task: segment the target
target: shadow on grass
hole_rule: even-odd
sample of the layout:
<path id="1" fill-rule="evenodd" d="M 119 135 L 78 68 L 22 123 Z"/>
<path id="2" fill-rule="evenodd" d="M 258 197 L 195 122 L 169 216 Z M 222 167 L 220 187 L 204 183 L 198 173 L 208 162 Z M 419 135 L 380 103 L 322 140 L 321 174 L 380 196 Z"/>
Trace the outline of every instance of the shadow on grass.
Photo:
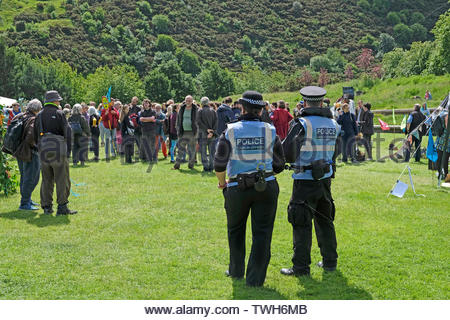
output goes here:
<path id="1" fill-rule="evenodd" d="M 318 281 L 310 277 L 298 277 L 298 282 L 304 289 L 298 292 L 298 296 L 300 299 L 311 300 L 370 300 L 374 298 L 367 291 L 353 286 L 348 283 L 348 281 L 339 270 L 332 272 L 323 272 L 322 281 Z"/>
<path id="2" fill-rule="evenodd" d="M 287 300 L 287 298 L 275 290 L 270 288 L 264 287 L 248 287 L 246 284 L 245 279 L 233 279 L 233 300 Z"/>
<path id="3" fill-rule="evenodd" d="M 36 226 L 41 228 L 45 227 L 52 226 L 66 225 L 70 223 L 70 221 L 66 215 L 60 216 L 56 216 L 40 214 L 40 216 L 37 212 L 16 210 L 9 212 L 0 214 L 0 218 L 12 220 L 24 220 L 28 223 Z"/>

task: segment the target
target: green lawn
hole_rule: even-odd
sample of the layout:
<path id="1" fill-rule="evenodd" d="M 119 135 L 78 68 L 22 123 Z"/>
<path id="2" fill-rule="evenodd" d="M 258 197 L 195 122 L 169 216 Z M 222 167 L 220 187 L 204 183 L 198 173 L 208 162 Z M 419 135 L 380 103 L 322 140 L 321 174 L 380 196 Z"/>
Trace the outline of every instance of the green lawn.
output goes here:
<path id="1" fill-rule="evenodd" d="M 339 260 L 337 272 L 328 275 L 312 265 L 312 278 L 283 277 L 279 272 L 280 268 L 291 266 L 292 231 L 287 219 L 286 210 L 292 189 L 290 173 L 279 174 L 280 194 L 272 244 L 272 256 L 264 288 L 247 288 L 242 280 L 234 281 L 224 276 L 228 261 L 226 222 L 222 194 L 216 187 L 216 177 L 212 174 L 202 175 L 200 164 L 191 172 L 184 164 L 181 171 L 172 171 L 168 160 L 162 161 L 149 172 L 145 164 L 124 165 L 117 159 L 111 162 L 89 163 L 85 168 L 70 168 L 73 181 L 87 185 L 72 188 L 80 197 L 71 196 L 70 207 L 79 210 L 78 215 L 58 217 L 18 211 L 19 196 L 0 197 L 0 299 L 449 299 L 449 212 L 449 194 L 445 191 L 438 191 L 432 183 L 432 174 L 425 163 L 411 165 L 417 192 L 427 196 L 415 198 L 410 189 L 402 200 L 386 196 L 405 165 L 393 161 L 365 163 L 358 166 L 340 164 L 332 188 L 337 209 L 336 220 Z M 321 259 L 314 239 L 312 254 L 313 264 Z M 39 201 L 39 187 L 32 198 Z M 251 241 L 249 225 L 247 240 L 249 248 Z M 384 150 L 388 141 L 382 143 Z"/>

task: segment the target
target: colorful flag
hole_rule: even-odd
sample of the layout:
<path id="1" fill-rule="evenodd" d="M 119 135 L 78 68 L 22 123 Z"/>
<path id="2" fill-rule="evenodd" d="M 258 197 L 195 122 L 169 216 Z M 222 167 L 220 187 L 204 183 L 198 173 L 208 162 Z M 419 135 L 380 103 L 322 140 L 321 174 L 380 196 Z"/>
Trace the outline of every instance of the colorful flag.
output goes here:
<path id="1" fill-rule="evenodd" d="M 390 128 L 388 124 L 380 119 L 378 119 L 382 130 L 385 131 L 391 130 L 390 129 Z"/>
<path id="2" fill-rule="evenodd" d="M 435 162 L 437 161 L 438 157 L 438 155 L 436 147 L 433 140 L 432 132 L 433 131 L 429 130 L 428 144 L 427 149 L 427 157 L 430 161 Z"/>
<path id="3" fill-rule="evenodd" d="M 106 97 L 108 100 L 109 103 L 111 100 L 111 91 L 112 87 L 110 86 L 106 95 Z"/>
<path id="4" fill-rule="evenodd" d="M 407 124 L 407 115 L 405 115 L 401 123 L 400 127 L 403 132 L 405 132 Z"/>
<path id="5" fill-rule="evenodd" d="M 393 106 L 392 113 L 393 121 L 393 125 L 396 125 L 395 112 L 395 110 Z"/>

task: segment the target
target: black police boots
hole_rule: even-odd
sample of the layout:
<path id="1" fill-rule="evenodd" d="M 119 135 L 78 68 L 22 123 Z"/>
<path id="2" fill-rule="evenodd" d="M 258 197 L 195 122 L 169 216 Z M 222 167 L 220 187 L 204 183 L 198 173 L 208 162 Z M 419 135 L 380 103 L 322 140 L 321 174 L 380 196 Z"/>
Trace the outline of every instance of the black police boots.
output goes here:
<path id="1" fill-rule="evenodd" d="M 71 210 L 66 206 L 68 205 L 63 205 L 65 206 L 58 207 L 57 213 L 56 214 L 57 216 L 62 215 L 72 215 L 77 213 L 77 211 Z"/>

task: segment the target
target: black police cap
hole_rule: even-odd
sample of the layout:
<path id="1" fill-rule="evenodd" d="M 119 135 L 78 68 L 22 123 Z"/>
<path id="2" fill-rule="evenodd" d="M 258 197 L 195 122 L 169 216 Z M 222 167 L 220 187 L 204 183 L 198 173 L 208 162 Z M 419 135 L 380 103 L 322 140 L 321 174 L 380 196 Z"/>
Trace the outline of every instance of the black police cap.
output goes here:
<path id="1" fill-rule="evenodd" d="M 314 86 L 308 86 L 303 88 L 299 91 L 305 101 L 322 101 L 327 92 L 326 90 L 320 87 Z"/>
<path id="2" fill-rule="evenodd" d="M 265 102 L 263 101 L 263 97 L 259 92 L 255 91 L 247 91 L 243 94 L 242 98 L 239 99 L 239 103 L 249 108 L 261 108 L 265 106 Z"/>

